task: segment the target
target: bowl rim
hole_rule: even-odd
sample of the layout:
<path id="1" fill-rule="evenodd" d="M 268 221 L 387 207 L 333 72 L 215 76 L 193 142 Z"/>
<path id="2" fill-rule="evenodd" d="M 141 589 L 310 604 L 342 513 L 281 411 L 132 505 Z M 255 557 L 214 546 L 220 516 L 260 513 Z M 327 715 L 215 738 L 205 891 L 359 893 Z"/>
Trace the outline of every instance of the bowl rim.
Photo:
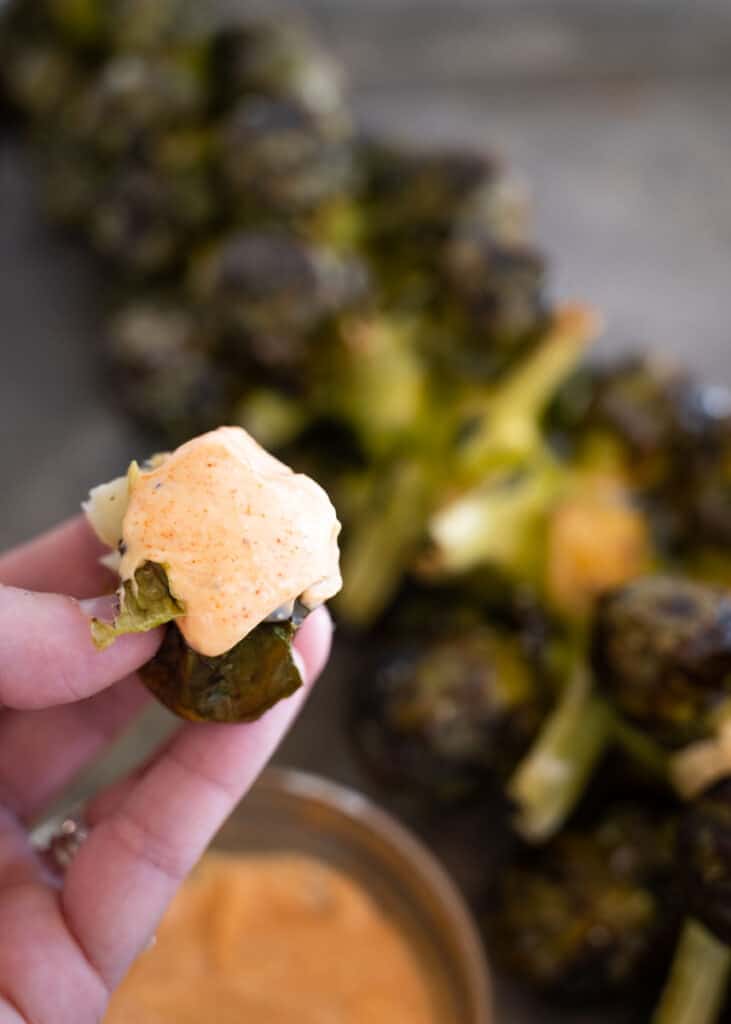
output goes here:
<path id="1" fill-rule="evenodd" d="M 491 978 L 488 962 L 473 916 L 456 884 L 422 841 L 407 827 L 363 793 L 346 785 L 305 770 L 287 766 L 267 766 L 251 789 L 261 792 L 271 792 L 316 803 L 372 832 L 394 852 L 407 860 L 437 900 L 442 911 L 452 923 L 459 953 L 464 963 L 469 992 L 475 1011 L 475 1024 L 490 1024 L 494 1021 Z M 240 805 L 245 814 L 246 796 Z"/>

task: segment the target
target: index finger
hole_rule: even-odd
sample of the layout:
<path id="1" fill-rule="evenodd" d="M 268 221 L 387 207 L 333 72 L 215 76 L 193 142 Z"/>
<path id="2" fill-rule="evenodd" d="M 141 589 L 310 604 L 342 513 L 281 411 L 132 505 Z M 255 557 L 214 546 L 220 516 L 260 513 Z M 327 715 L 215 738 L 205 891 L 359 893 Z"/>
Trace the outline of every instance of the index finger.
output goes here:
<path id="1" fill-rule="evenodd" d="M 82 604 L 72 598 L 56 594 L 40 594 L 0 585 L 0 705 L 17 709 L 37 709 L 81 700 L 94 694 L 130 674 L 152 658 L 161 640 L 161 630 L 123 636 L 105 650 L 99 651 L 93 643 L 90 630 L 90 617 L 112 618 L 115 598 L 111 596 Z"/>

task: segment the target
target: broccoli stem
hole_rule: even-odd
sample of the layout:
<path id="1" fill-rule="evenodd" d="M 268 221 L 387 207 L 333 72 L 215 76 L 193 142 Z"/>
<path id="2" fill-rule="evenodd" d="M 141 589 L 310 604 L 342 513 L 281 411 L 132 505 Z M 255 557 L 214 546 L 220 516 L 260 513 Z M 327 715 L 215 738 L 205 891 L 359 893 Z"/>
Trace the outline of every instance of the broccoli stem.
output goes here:
<path id="1" fill-rule="evenodd" d="M 439 567 L 451 572 L 467 571 L 478 563 L 498 566 L 512 576 L 540 585 L 544 569 L 544 535 L 548 510 L 562 492 L 566 477 L 554 462 L 548 458 L 536 463 L 525 473 L 492 480 L 449 503 L 432 517 L 429 530 L 436 545 Z"/>
<path id="2" fill-rule="evenodd" d="M 535 742 L 518 766 L 509 783 L 508 794 L 518 806 L 514 824 L 518 832 L 529 842 L 543 842 L 556 833 L 568 817 L 584 790 L 596 764 L 611 739 L 613 719 L 609 708 L 593 691 L 592 681 L 585 665 L 582 661 L 576 668 L 556 707 L 545 723 Z"/>
<path id="3" fill-rule="evenodd" d="M 497 390 L 483 398 L 477 411 L 478 426 L 456 455 L 457 471 L 464 484 L 468 486 L 481 480 L 493 471 L 520 463 L 541 449 L 543 444 L 540 422 L 542 413 L 560 385 L 572 370 L 597 330 L 596 315 L 584 309 L 568 307 L 557 315 L 551 328 L 525 360 Z"/>
<path id="4" fill-rule="evenodd" d="M 337 606 L 348 621 L 358 626 L 368 625 L 381 612 L 395 592 L 405 570 L 411 562 L 424 535 L 432 488 L 432 475 L 422 458 L 401 459 L 387 476 L 378 478 L 378 483 L 369 497 L 366 508 L 361 510 L 347 536 L 343 557 L 344 588 L 337 601 Z"/>
<path id="5" fill-rule="evenodd" d="M 652 1024 L 714 1024 L 718 1019 L 725 997 L 731 964 L 731 949 L 714 936 L 698 921 L 689 919 L 684 926 L 666 984 L 659 1003 L 652 1018 Z"/>

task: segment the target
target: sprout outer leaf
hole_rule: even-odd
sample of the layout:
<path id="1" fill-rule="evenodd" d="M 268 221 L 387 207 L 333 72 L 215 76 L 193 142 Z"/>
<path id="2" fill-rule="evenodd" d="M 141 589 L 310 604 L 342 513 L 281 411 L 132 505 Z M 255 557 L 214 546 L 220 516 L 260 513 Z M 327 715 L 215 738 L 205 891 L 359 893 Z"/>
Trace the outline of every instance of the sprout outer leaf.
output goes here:
<path id="1" fill-rule="evenodd" d="M 147 562 L 135 572 L 134 579 L 125 581 L 120 592 L 118 612 L 112 624 L 96 619 L 92 620 L 91 631 L 95 645 L 100 649 L 106 648 L 120 636 L 130 633 L 146 632 L 165 624 L 184 614 L 184 606 L 174 598 L 170 591 L 165 568 L 152 562 Z"/>
<path id="2" fill-rule="evenodd" d="M 290 696 L 302 685 L 302 678 L 293 656 L 292 642 L 297 629 L 293 622 L 263 622 L 229 651 L 219 657 L 205 657 L 190 648 L 175 625 L 171 626 L 158 653 L 140 672 L 141 679 L 151 692 L 175 714 L 192 721 L 243 722 L 256 719 L 280 700 Z"/>

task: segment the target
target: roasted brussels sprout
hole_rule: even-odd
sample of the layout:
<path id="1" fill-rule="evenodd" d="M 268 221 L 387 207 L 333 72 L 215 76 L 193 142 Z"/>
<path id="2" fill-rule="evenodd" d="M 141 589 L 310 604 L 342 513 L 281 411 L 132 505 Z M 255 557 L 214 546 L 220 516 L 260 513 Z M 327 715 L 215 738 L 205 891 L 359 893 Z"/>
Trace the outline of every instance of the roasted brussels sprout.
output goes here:
<path id="1" fill-rule="evenodd" d="M 305 108 L 289 100 L 250 97 L 240 101 L 220 125 L 219 135 L 221 176 L 233 219 L 244 225 L 268 225 L 288 222 L 305 231 L 304 219 L 345 193 L 352 183 L 353 163 L 347 122 L 319 119 Z"/>
<path id="2" fill-rule="evenodd" d="M 42 36 L 25 41 L 8 39 L 0 41 L 0 56 L 2 63 L 0 70 L 0 85 L 5 96 L 14 108 L 22 114 L 47 127 L 49 119 L 57 117 L 83 80 L 83 73 L 68 54 L 53 41 Z"/>
<path id="3" fill-rule="evenodd" d="M 685 908 L 690 915 L 686 921 L 665 988 L 653 1020 L 653 1024 L 716 1024 L 726 997 L 731 970 L 731 780 L 727 777 L 698 796 L 688 808 L 681 821 L 677 846 L 677 867 Z"/>
<path id="4" fill-rule="evenodd" d="M 155 0 L 154 4 L 146 0 L 40 0 L 39 6 L 44 6 L 56 30 L 62 33 L 67 43 L 95 52 L 126 51 L 151 48 L 171 41 L 183 34 L 200 27 L 202 11 L 195 9 L 207 6 L 198 4 L 193 0 Z"/>
<path id="5" fill-rule="evenodd" d="M 206 306 L 215 322 L 229 335 L 231 348 L 239 363 L 259 365 L 288 376 L 301 371 L 307 354 L 309 336 L 335 314 L 360 303 L 367 293 L 367 276 L 358 260 L 344 258 L 329 249 L 310 245 L 283 232 L 235 234 L 205 249 L 194 258 L 189 275 L 191 292 Z"/>
<path id="6" fill-rule="evenodd" d="M 338 545 L 339 521 L 326 493 L 311 479 L 298 474 L 265 451 L 240 427 L 223 427 L 190 440 L 174 451 L 155 455 L 142 466 L 131 462 L 127 474 L 93 489 L 84 507 L 88 522 L 108 551 L 103 563 L 117 572 L 121 581 L 112 622 L 93 620 L 91 630 L 97 648 L 103 648 L 124 634 L 148 631 L 171 622 L 157 656 L 141 670 L 141 678 L 159 699 L 184 718 L 232 723 L 254 719 L 302 684 L 292 649 L 293 636 L 307 614 L 338 592 L 341 582 Z"/>
<path id="7" fill-rule="evenodd" d="M 224 421 L 235 393 L 235 382 L 212 360 L 211 351 L 215 340 L 197 313 L 174 298 L 159 296 L 130 301 L 114 313 L 109 324 L 108 351 L 112 367 L 114 392 L 128 411 L 166 440 L 176 443 Z"/>
<path id="8" fill-rule="evenodd" d="M 191 648 L 174 625 L 169 627 L 162 645 L 155 657 L 140 670 L 141 680 L 166 706 L 181 717 L 197 721 L 239 722 L 257 718 L 279 700 L 290 696 L 303 682 L 290 648 L 297 629 L 295 623 L 290 620 L 263 623 L 225 654 L 218 657 L 205 657 Z M 92 635 L 99 648 L 106 647 L 122 634 L 133 632 L 145 632 L 170 622 L 184 614 L 184 607 L 171 596 L 164 568 L 147 562 L 135 574 L 134 583 L 126 582 L 118 616 L 112 624 L 96 620 L 92 622 Z"/>
<path id="9" fill-rule="evenodd" d="M 432 303 L 441 288 L 445 247 L 455 231 L 467 222 L 478 223 L 494 241 L 516 241 L 524 236 L 525 198 L 521 191 L 510 186 L 498 165 L 491 157 L 468 151 L 423 151 L 370 141 L 362 145 L 360 156 L 363 169 L 362 199 L 363 203 L 365 244 L 379 270 L 380 282 L 387 300 L 399 306 Z"/>
<path id="10" fill-rule="evenodd" d="M 204 169 L 198 167 L 162 172 L 144 164 L 128 163 L 107 178 L 98 195 L 90 220 L 89 235 L 97 250 L 131 276 L 149 279 L 174 270 L 184 262 L 187 248 L 199 238 L 215 216 L 216 208 L 213 193 Z"/>
<path id="11" fill-rule="evenodd" d="M 444 261 L 445 285 L 441 293 L 441 319 L 430 340 L 432 354 L 439 365 L 469 380 L 495 378 L 537 341 L 549 326 L 550 313 L 544 289 L 545 261 L 537 251 L 526 246 L 508 245 L 497 241 L 478 225 L 454 235 L 445 248 Z"/>
<path id="12" fill-rule="evenodd" d="M 341 92 L 342 85 L 339 71 L 329 55 L 325 54 L 307 33 L 298 26 L 278 20 L 248 17 L 243 15 L 217 29 L 212 36 L 210 61 L 214 107 L 225 110 L 235 106 L 244 95 L 286 99 L 294 102 L 318 117 L 342 116 L 345 109 Z"/>
<path id="13" fill-rule="evenodd" d="M 701 794 L 692 802 L 684 814 L 678 840 L 678 866 L 683 883 L 683 889 L 688 910 L 725 944 L 731 946 L 731 778 L 726 778 Z"/>
<path id="14" fill-rule="evenodd" d="M 598 605 L 592 636 L 592 659 L 598 682 L 619 711 L 660 743 L 673 749 L 713 735 L 731 715 L 731 598 L 724 590 L 678 577 L 656 576 L 641 578 L 604 597 Z"/>
<path id="15" fill-rule="evenodd" d="M 64 109 L 58 129 L 70 139 L 88 146 L 96 153 L 114 160 L 138 152 L 148 139 L 160 132 L 182 129 L 188 130 L 205 111 L 205 83 L 196 52 L 184 48 L 180 51 L 168 50 L 158 54 L 129 53 L 116 56 L 104 63 L 96 74 Z"/>
<path id="16" fill-rule="evenodd" d="M 291 621 L 263 623 L 226 654 L 213 658 L 202 656 L 190 648 L 174 625 L 168 627 L 163 644 L 155 657 L 140 670 L 140 678 L 158 699 L 179 716 L 195 721 L 238 722 L 254 720 L 279 701 L 288 697 L 302 685 L 300 673 L 292 654 L 292 642 L 297 629 Z"/>
<path id="17" fill-rule="evenodd" d="M 598 821 L 588 827 L 568 829 L 543 849 L 523 851 L 499 873 L 487 915 L 488 946 L 492 954 L 523 982 L 556 1000 L 586 1003 L 636 998 L 638 991 L 650 987 L 669 959 L 680 913 L 673 888 L 674 820 L 637 805 L 623 805 L 604 811 Z"/>
<path id="18" fill-rule="evenodd" d="M 537 668 L 521 647 L 519 635 L 481 625 L 455 630 L 435 639 L 419 631 L 410 643 L 402 638 L 393 646 L 388 645 L 374 666 L 368 666 L 359 683 L 354 714 L 354 733 L 358 747 L 373 773 L 387 784 L 450 803 L 495 785 L 496 780 L 504 777 L 536 731 L 546 707 L 545 688 Z"/>
<path id="19" fill-rule="evenodd" d="M 699 424 L 692 399 L 692 389 L 689 377 L 675 368 L 637 356 L 628 356 L 612 364 L 584 367 L 568 380 L 556 397 L 548 415 L 548 425 L 579 446 L 599 436 L 624 447 L 631 457 L 637 472 L 643 477 L 651 479 L 667 471 L 667 465 L 673 454 L 673 447 L 684 433 L 694 434 Z"/>

